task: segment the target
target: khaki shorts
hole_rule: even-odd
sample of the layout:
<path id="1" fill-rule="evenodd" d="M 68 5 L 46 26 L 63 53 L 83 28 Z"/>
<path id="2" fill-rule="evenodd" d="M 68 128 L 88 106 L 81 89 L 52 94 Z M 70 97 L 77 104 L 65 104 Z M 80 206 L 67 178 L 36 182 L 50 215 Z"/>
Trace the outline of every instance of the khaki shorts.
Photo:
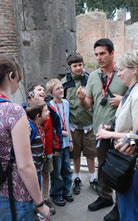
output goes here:
<path id="1" fill-rule="evenodd" d="M 53 159 L 51 158 L 45 158 L 43 166 L 43 168 L 42 172 L 47 173 L 49 173 L 53 171 Z"/>
<path id="2" fill-rule="evenodd" d="M 73 144 L 74 147 L 72 152 L 70 154 L 70 158 L 72 159 L 79 158 L 81 156 L 81 152 L 83 152 L 83 156 L 84 156 L 91 159 L 92 158 L 96 157 L 96 144 L 95 135 L 93 135 L 93 131 L 92 130 L 85 134 L 84 131 L 85 130 L 78 130 L 76 129 L 75 131 L 71 131 L 72 136 Z"/>

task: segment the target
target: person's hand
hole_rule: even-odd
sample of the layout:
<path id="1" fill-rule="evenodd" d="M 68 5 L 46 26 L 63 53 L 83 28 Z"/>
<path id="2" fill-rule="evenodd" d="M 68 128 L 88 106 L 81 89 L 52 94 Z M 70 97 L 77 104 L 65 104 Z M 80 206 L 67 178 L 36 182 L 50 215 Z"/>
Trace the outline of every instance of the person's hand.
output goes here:
<path id="1" fill-rule="evenodd" d="M 62 130 L 62 134 L 64 138 L 65 137 L 69 136 L 68 132 L 64 130 Z"/>
<path id="2" fill-rule="evenodd" d="M 96 140 L 103 139 L 110 139 L 111 137 L 111 132 L 102 128 L 99 128 L 98 133 L 96 135 Z"/>
<path id="3" fill-rule="evenodd" d="M 81 86 L 77 89 L 76 96 L 81 100 L 85 99 L 86 95 L 86 90 L 82 87 Z"/>
<path id="4" fill-rule="evenodd" d="M 73 150 L 73 142 L 70 142 L 69 151 L 72 152 Z"/>
<path id="5" fill-rule="evenodd" d="M 112 94 L 115 96 L 112 98 L 110 98 L 110 103 L 111 105 L 116 107 L 116 105 L 117 107 L 122 99 L 122 96 L 116 94 Z"/>
<path id="6" fill-rule="evenodd" d="M 37 208 L 37 210 L 46 218 L 42 219 L 45 221 L 49 221 L 50 219 L 50 211 L 49 207 L 44 204 L 43 206 Z"/>
<path id="7" fill-rule="evenodd" d="M 103 125 L 99 125 L 104 129 L 110 131 L 111 130 L 111 126 L 104 124 Z"/>
<path id="8" fill-rule="evenodd" d="M 126 144 L 122 146 L 122 144 L 120 141 L 119 143 L 115 145 L 115 149 L 119 150 L 121 153 L 128 155 L 130 155 L 134 152 L 135 148 L 134 146 L 130 146 L 129 142 L 128 144 L 127 142 Z"/>

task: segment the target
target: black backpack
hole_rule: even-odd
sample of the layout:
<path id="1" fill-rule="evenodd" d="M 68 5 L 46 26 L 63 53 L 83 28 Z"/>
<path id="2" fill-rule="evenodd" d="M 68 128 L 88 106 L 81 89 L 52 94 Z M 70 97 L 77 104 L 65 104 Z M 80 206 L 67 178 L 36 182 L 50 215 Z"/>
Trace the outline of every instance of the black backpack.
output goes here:
<path id="1" fill-rule="evenodd" d="M 8 161 L 8 165 L 5 171 L 4 169 L 3 171 L 2 166 L 1 161 L 0 163 L 0 188 L 1 186 L 1 185 L 5 183 L 6 179 L 8 179 L 8 187 L 9 199 L 10 205 L 12 216 L 12 221 L 16 221 L 16 213 L 14 201 L 13 191 L 12 176 L 12 172 L 13 162 L 15 162 L 15 157 L 13 147 L 11 150 L 10 160 Z M 0 98 L 0 102 L 11 102 L 5 99 L 1 98 Z"/>

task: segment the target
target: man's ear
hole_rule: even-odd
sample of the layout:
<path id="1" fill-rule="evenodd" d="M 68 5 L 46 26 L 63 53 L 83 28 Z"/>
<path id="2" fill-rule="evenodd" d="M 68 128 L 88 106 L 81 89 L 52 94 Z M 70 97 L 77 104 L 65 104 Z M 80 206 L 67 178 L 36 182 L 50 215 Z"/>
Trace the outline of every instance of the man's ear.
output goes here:
<path id="1" fill-rule="evenodd" d="M 16 76 L 14 72 L 10 72 L 8 78 L 9 76 L 9 80 L 13 80 L 15 77 Z"/>

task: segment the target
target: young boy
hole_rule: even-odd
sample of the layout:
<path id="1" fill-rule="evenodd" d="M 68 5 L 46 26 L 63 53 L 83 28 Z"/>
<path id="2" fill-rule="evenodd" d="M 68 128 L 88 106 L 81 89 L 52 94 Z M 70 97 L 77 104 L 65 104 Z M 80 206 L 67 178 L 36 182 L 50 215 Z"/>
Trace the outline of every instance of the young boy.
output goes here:
<path id="1" fill-rule="evenodd" d="M 45 132 L 46 140 L 44 151 L 46 156 L 42 173 L 43 181 L 42 189 L 43 195 L 44 200 L 45 198 L 45 203 L 50 207 L 50 211 L 53 216 L 56 212 L 56 211 L 51 201 L 48 197 L 49 189 L 49 174 L 53 169 L 53 164 L 52 160 L 53 152 L 56 157 L 62 146 L 63 142 L 60 120 L 54 108 L 47 102 L 48 107 L 50 112 L 49 116 L 49 120 L 44 121 L 43 124 L 45 125 L 44 128 Z M 40 84 L 32 84 L 32 85 L 28 91 L 28 98 L 30 101 L 39 100 L 45 100 L 46 95 L 44 86 Z M 53 133 L 54 130 L 54 135 Z"/>
<path id="2" fill-rule="evenodd" d="M 74 200 L 70 192 L 72 181 L 72 172 L 70 166 L 70 162 L 69 151 L 72 151 L 73 147 L 71 135 L 69 129 L 69 104 L 67 100 L 63 99 L 64 93 L 63 87 L 61 81 L 57 79 L 52 79 L 47 82 L 46 87 L 48 91 L 48 92 L 52 94 L 53 98 L 50 102 L 55 109 L 56 109 L 58 116 L 59 114 L 61 124 L 62 126 L 63 144 L 62 151 L 60 152 L 58 157 L 53 157 L 53 165 L 54 169 L 51 173 L 51 182 L 50 195 L 53 200 L 54 203 L 59 206 L 64 206 L 66 203 L 66 201 L 71 202 Z"/>
<path id="3" fill-rule="evenodd" d="M 81 152 L 83 152 L 83 155 L 86 157 L 89 171 L 89 177 L 90 185 L 94 188 L 94 190 L 97 185 L 97 179 L 95 179 L 95 174 L 94 157 L 96 157 L 96 153 L 95 136 L 93 135 L 92 114 L 92 107 L 87 110 L 85 110 L 80 104 L 80 100 L 76 97 L 76 93 L 77 89 L 81 86 L 84 87 L 86 86 L 89 75 L 89 74 L 84 71 L 83 57 L 78 53 L 74 53 L 68 56 L 67 60 L 70 70 L 62 80 L 62 82 L 64 89 L 64 96 L 68 101 L 70 104 L 70 125 L 73 143 L 74 144 L 74 148 L 70 155 L 70 156 L 73 160 L 74 167 L 75 173 L 75 177 L 73 185 L 73 193 L 75 194 L 79 194 L 81 189 L 80 163 L 81 161 Z"/>
<path id="4" fill-rule="evenodd" d="M 29 102 L 27 107 L 26 108 L 27 115 L 29 118 L 29 122 L 31 133 L 30 138 L 31 136 L 31 147 L 33 159 L 34 163 L 36 167 L 38 178 L 39 184 L 41 189 L 41 174 L 43 166 L 44 148 L 46 140 L 45 139 L 45 135 L 43 121 L 48 120 L 49 116 L 49 111 L 45 102 L 43 101 L 35 100 L 37 101 L 33 101 Z"/>

